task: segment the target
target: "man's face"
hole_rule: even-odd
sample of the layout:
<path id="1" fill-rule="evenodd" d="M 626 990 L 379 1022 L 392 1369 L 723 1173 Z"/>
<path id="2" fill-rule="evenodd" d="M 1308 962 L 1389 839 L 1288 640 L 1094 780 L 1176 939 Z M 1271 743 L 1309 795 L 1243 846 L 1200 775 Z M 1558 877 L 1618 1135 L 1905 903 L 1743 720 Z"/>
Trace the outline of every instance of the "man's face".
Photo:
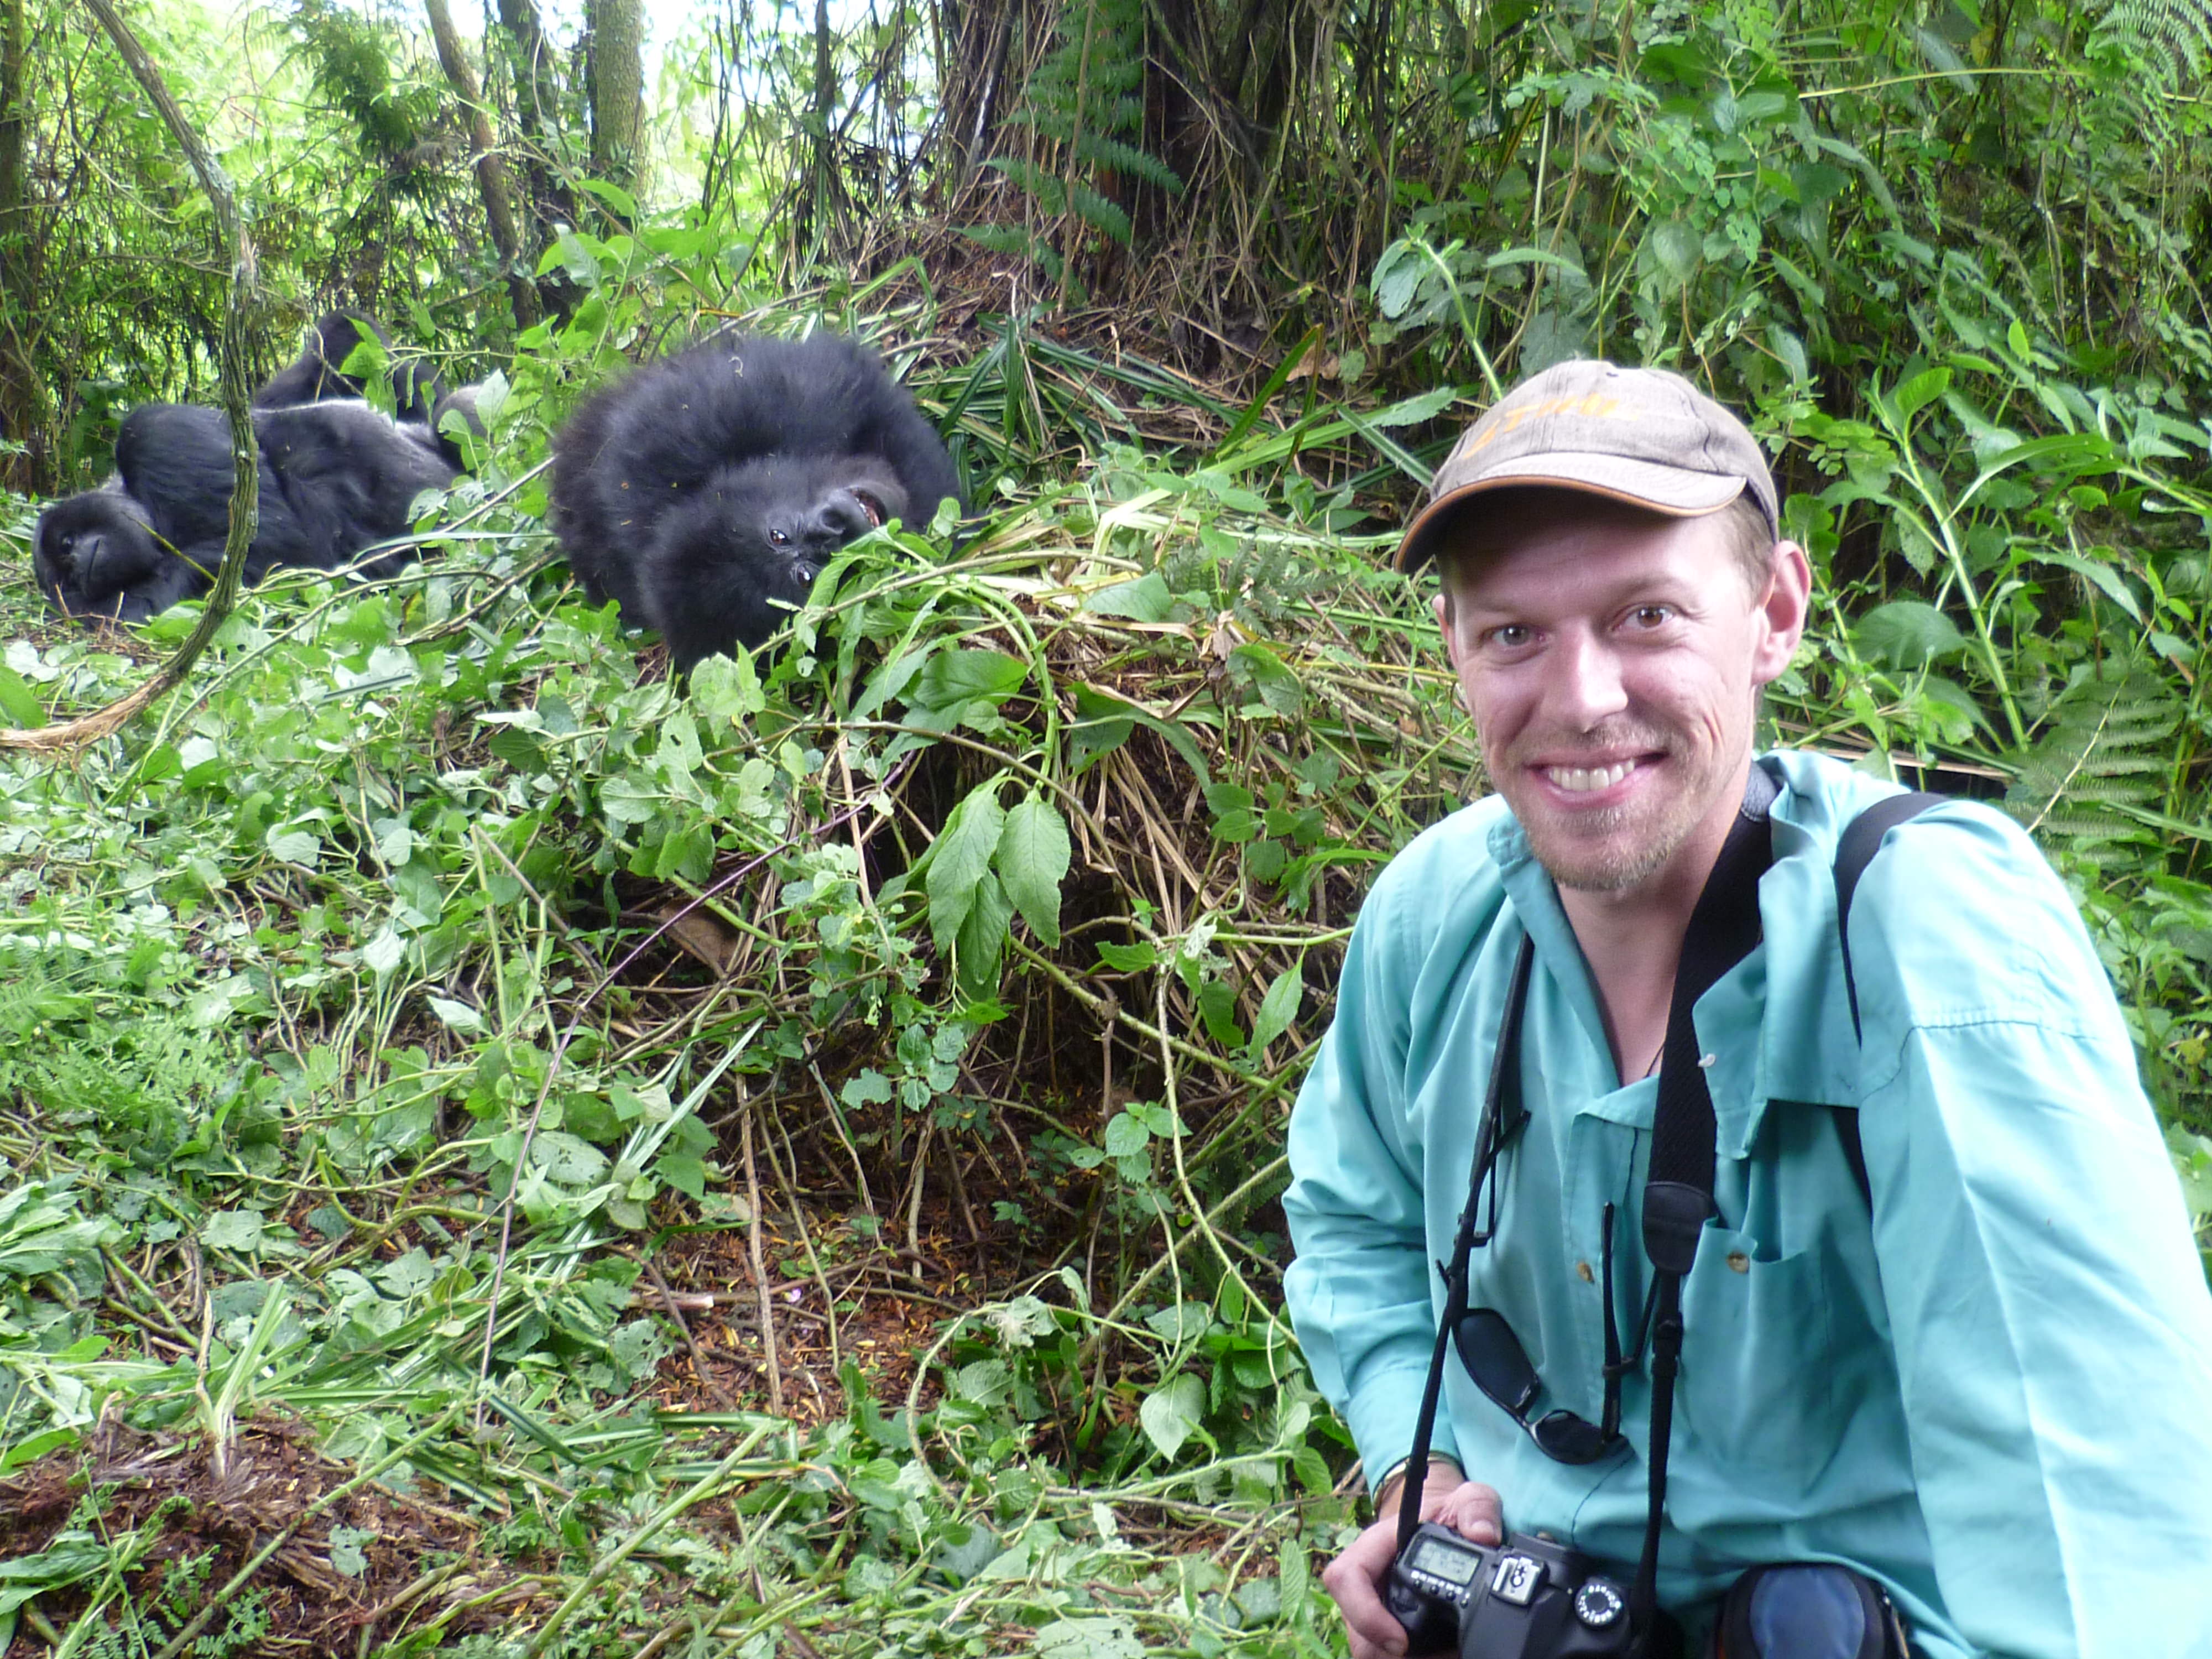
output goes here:
<path id="1" fill-rule="evenodd" d="M 1480 543 L 1447 554 L 1446 591 L 1436 603 L 1445 640 L 1495 787 L 1506 798 L 1539 860 L 1563 888 L 1628 895 L 1667 880 L 1680 860 L 1699 884 L 1741 800 L 1751 748 L 1756 690 L 1788 665 L 1803 625 L 1810 571 L 1795 544 L 1780 544 L 1764 592 L 1752 592 L 1721 515 L 1676 520 L 1560 490 L 1504 497 L 1482 522 Z"/>

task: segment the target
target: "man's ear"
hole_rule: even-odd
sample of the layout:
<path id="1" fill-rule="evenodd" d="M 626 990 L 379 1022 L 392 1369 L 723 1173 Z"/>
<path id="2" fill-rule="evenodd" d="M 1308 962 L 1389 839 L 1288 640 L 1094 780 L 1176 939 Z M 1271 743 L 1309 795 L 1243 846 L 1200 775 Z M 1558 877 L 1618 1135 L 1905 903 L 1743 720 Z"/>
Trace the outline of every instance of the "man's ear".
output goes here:
<path id="1" fill-rule="evenodd" d="M 1455 674 L 1458 671 L 1458 648 L 1455 628 L 1455 612 L 1449 586 L 1446 585 L 1441 588 L 1432 601 L 1433 610 L 1441 633 L 1447 658 Z"/>
<path id="2" fill-rule="evenodd" d="M 1766 589 L 1755 608 L 1765 631 L 1755 647 L 1752 670 L 1753 684 L 1762 686 L 1777 678 L 1790 664 L 1801 641 L 1808 613 L 1811 576 L 1808 560 L 1802 548 L 1794 542 L 1784 541 L 1776 544 Z"/>

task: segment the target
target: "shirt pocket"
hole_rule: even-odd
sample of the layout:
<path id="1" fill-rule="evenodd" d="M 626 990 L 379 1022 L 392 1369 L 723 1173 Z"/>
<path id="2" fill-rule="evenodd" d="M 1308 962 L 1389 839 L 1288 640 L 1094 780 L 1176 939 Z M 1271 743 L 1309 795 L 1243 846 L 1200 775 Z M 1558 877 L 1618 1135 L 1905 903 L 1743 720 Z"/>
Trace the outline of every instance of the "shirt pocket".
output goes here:
<path id="1" fill-rule="evenodd" d="M 1708 1227 L 1682 1294 L 1686 1332 L 1677 1387 L 1678 1423 L 1723 1483 L 1753 1472 L 1768 1477 L 1760 1486 L 1802 1491 L 1829 1464 L 1840 1434 L 1835 1410 L 1835 1344 L 1826 1251 L 1816 1246 L 1790 1255 L 1762 1258 L 1760 1243 L 1747 1233 Z"/>

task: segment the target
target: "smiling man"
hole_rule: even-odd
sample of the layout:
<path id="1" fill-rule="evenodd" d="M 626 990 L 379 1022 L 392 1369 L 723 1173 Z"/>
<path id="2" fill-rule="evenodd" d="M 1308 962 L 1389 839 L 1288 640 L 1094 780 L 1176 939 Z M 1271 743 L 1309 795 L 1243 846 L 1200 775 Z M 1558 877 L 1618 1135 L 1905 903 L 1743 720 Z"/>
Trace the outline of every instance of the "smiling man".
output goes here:
<path id="1" fill-rule="evenodd" d="M 1438 566 L 1437 619 L 1496 793 L 1431 829 L 1377 879 L 1349 946 L 1334 1026 L 1300 1096 L 1290 1130 L 1291 1312 L 1318 1380 L 1347 1421 L 1375 1487 L 1378 1519 L 1324 1574 L 1359 1659 L 1407 1650 L 1381 1590 L 1398 1543 L 1393 1518 L 1433 1350 L 1445 1357 L 1423 1514 L 1486 1547 L 1510 1532 L 1567 1545 L 1625 1583 L 1650 1549 L 1656 1594 L 1699 1651 L 1739 1659 L 2057 1659 L 2212 1656 L 2212 1301 L 2113 993 L 2063 885 L 2010 819 L 1962 801 L 1938 804 L 1881 837 L 1839 933 L 1837 854 L 1845 828 L 1894 790 L 1819 756 L 1753 752 L 1759 696 L 1797 650 L 1811 582 L 1803 551 L 1778 538 L 1777 492 L 1759 447 L 1734 416 L 1676 375 L 1577 361 L 1527 381 L 1474 425 L 1446 461 L 1399 555 L 1401 568 Z M 1668 1073 L 1710 1096 L 1711 1191 L 1680 1297 L 1682 1334 L 1658 1519 L 1651 1511 L 1654 1269 L 1642 1242 L 1655 1111 Z M 1756 937 L 1668 1030 L 1678 966 L 1702 894 L 1740 879 Z M 1486 1086 L 1508 1026 L 1519 1034 L 1486 1107 Z M 1450 1303 L 1443 1273 L 1465 1261 L 1465 1297 Z M 1474 1249 L 1455 1250 L 1471 1204 Z"/>

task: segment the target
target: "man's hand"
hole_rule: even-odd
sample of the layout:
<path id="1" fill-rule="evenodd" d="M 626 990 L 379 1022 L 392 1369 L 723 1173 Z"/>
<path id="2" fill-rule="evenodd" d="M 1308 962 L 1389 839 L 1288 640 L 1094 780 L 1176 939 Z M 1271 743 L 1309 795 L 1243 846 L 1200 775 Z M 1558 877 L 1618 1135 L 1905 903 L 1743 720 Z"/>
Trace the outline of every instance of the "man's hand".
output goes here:
<path id="1" fill-rule="evenodd" d="M 1395 1494 L 1386 1490 L 1382 1514 L 1322 1573 L 1322 1586 L 1337 1603 L 1347 1627 L 1352 1659 L 1401 1659 L 1407 1649 L 1405 1631 L 1382 1603 L 1380 1587 L 1395 1555 L 1397 1520 Z M 1498 1545 L 1503 1538 L 1502 1502 L 1496 1490 L 1480 1483 L 1456 1480 L 1457 1469 L 1441 1464 L 1431 1468 L 1423 1494 L 1420 1518 L 1447 1526 L 1471 1541 L 1486 1547 Z"/>

